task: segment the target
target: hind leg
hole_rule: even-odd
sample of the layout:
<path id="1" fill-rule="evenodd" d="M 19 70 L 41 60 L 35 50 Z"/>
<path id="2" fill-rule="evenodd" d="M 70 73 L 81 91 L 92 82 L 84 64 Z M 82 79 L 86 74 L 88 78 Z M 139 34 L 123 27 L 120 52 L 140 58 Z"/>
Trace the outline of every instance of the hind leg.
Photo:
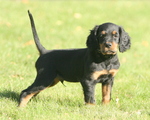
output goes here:
<path id="1" fill-rule="evenodd" d="M 23 107 L 26 106 L 26 105 L 30 99 L 34 96 L 35 96 L 47 87 L 43 85 L 37 85 L 34 83 L 26 89 L 21 92 L 19 102 L 19 107 Z"/>
<path id="2" fill-rule="evenodd" d="M 52 83 L 50 83 L 52 84 L 48 86 L 48 88 L 51 87 L 55 86 L 60 80 L 61 82 L 61 78 L 57 77 L 56 77 Z M 37 93 L 32 97 L 36 97 L 40 92 L 37 92 L 39 93 Z"/>
<path id="3" fill-rule="evenodd" d="M 35 96 L 43 90 L 48 87 L 49 87 L 53 86 L 59 82 L 59 79 L 56 78 L 56 75 L 53 74 L 53 77 L 52 74 L 50 78 L 49 74 L 45 74 L 41 75 L 42 74 L 38 75 L 37 76 L 34 83 L 26 89 L 21 92 L 19 102 L 19 107 L 23 107 L 26 106 L 26 105 L 30 99 L 34 96 Z"/>
<path id="4" fill-rule="evenodd" d="M 49 87 L 47 88 L 52 87 L 58 83 L 60 80 L 61 82 L 61 79 L 57 77 L 56 77 L 50 86 L 47 86 Z M 35 97 L 41 92 L 37 92 L 35 95 L 32 96 Z"/>

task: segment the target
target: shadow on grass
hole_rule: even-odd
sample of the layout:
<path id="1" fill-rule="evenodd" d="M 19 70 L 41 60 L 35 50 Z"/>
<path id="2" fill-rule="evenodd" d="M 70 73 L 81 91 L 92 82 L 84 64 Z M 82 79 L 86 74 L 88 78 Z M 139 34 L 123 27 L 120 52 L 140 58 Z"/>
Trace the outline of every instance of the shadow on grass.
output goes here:
<path id="1" fill-rule="evenodd" d="M 62 106 L 65 107 L 63 106 L 78 107 L 76 106 L 80 107 L 85 106 L 84 102 L 81 101 L 76 99 L 77 100 L 75 100 L 71 98 L 59 98 L 61 97 L 56 98 L 50 97 L 52 96 L 45 97 L 39 96 L 35 96 L 37 97 L 33 97 L 31 100 L 34 104 L 43 103 L 44 104 L 48 104 L 48 106 L 51 106 L 51 104 L 54 105 L 55 104 L 59 106 Z"/>
<path id="2" fill-rule="evenodd" d="M 44 104 L 44 101 L 48 101 L 47 102 L 50 100 L 51 101 L 57 101 L 57 104 L 64 106 L 64 105 L 67 106 L 77 106 L 78 103 L 79 106 L 83 106 L 82 105 L 79 101 L 77 102 L 74 100 L 68 98 L 64 98 L 63 100 L 63 98 L 59 98 L 55 99 L 50 97 L 51 98 L 46 98 L 42 100 Z M 4 91 L 0 91 L 0 99 L 3 98 L 10 99 L 10 100 L 18 102 L 19 100 L 19 96 L 20 94 L 14 91 L 6 90 L 2 90 Z M 35 102 L 37 102 L 41 100 L 41 98 L 37 96 L 35 98 L 34 96 L 31 100 Z"/>
<path id="3" fill-rule="evenodd" d="M 19 99 L 19 93 L 17 93 L 13 91 L 7 90 L 3 90 L 5 91 L 1 91 L 0 94 L 0 98 L 8 98 L 12 100 L 18 101 Z"/>

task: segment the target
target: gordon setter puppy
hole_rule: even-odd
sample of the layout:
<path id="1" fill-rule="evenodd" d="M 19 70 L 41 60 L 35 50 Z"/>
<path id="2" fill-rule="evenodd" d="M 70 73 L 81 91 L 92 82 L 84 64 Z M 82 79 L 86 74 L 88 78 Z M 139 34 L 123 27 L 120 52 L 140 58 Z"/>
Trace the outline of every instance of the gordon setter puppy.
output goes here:
<path id="1" fill-rule="evenodd" d="M 95 85 L 98 83 L 102 83 L 102 104 L 106 104 L 110 102 L 111 98 L 111 92 L 115 75 L 118 71 L 120 65 L 117 54 L 117 48 L 121 52 L 123 52 L 130 48 L 131 43 L 130 42 L 130 38 L 123 28 L 115 24 L 111 23 L 105 23 L 101 25 L 95 26 L 91 31 L 88 37 L 86 42 L 87 48 L 79 49 L 74 49 L 52 50 L 46 50 L 40 43 L 36 30 L 33 19 L 32 14 L 28 11 L 30 19 L 33 34 L 36 46 L 40 54 L 39 58 L 37 59 L 36 64 L 37 75 L 33 84 L 26 89 L 21 92 L 19 102 L 19 107 L 25 106 L 30 99 L 46 88 L 51 87 L 60 82 L 66 81 L 71 82 L 80 82 L 83 88 L 84 96 L 84 100 L 86 104 L 95 104 L 94 91 L 95 93 Z"/>

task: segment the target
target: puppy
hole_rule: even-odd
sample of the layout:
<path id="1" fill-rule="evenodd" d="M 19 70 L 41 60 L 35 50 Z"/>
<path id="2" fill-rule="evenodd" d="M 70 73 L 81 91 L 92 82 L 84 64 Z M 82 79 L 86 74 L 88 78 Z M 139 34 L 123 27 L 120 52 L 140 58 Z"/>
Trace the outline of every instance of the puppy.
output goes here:
<path id="1" fill-rule="evenodd" d="M 30 99 L 46 88 L 51 87 L 55 85 L 60 81 L 61 82 L 65 81 L 72 82 L 80 82 L 83 88 L 84 100 L 86 104 L 95 104 L 94 91 L 95 93 L 95 86 L 98 82 L 102 84 L 102 103 L 105 104 L 109 103 L 111 99 L 111 92 L 115 76 L 119 69 L 120 65 L 117 54 L 118 48 L 120 52 L 124 52 L 129 49 L 131 44 L 129 35 L 125 31 L 122 27 L 112 23 L 103 23 L 105 24 L 95 26 L 91 31 L 88 37 L 86 42 L 87 48 L 79 49 L 74 49 L 52 50 L 48 50 L 43 47 L 40 42 L 37 34 L 32 15 L 28 10 L 28 12 L 30 19 L 33 34 L 36 46 L 40 54 L 39 58 L 37 59 L 36 64 L 37 75 L 34 82 L 26 89 L 21 92 L 19 102 L 19 106 L 21 107 L 25 106 Z"/>

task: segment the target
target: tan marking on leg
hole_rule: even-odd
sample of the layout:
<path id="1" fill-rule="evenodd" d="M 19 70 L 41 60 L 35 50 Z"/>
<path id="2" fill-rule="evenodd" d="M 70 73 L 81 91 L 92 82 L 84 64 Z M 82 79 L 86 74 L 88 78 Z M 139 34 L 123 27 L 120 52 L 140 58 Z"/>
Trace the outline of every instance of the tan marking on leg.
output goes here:
<path id="1" fill-rule="evenodd" d="M 113 75 L 111 76 L 114 77 L 118 71 L 118 69 L 111 69 L 110 71 L 109 69 L 109 74 Z"/>
<path id="2" fill-rule="evenodd" d="M 19 103 L 19 107 L 25 107 L 28 102 L 36 93 L 32 93 L 28 95 L 24 98 L 22 98 L 22 100 L 20 104 Z"/>
<path id="3" fill-rule="evenodd" d="M 95 80 L 97 80 L 101 75 L 105 75 L 109 73 L 108 72 L 107 70 L 103 70 L 101 71 L 96 71 L 92 74 L 92 78 Z"/>
<path id="4" fill-rule="evenodd" d="M 111 91 L 111 86 L 106 84 L 107 85 L 102 85 L 102 104 L 108 104 L 110 102 L 111 96 L 110 97 Z"/>

